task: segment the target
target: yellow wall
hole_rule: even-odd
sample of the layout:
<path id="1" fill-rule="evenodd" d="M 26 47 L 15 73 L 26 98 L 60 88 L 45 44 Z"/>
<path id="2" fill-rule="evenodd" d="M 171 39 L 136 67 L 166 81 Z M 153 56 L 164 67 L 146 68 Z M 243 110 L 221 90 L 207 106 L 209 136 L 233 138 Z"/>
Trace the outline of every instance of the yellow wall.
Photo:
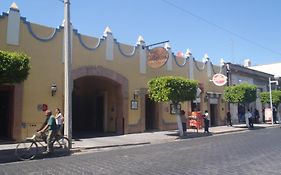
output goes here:
<path id="1" fill-rule="evenodd" d="M 56 36 L 52 40 L 44 42 L 35 39 L 29 32 L 25 21 L 21 19 L 20 26 L 20 42 L 18 46 L 7 45 L 6 42 L 7 15 L 0 19 L 0 50 L 20 51 L 25 53 L 31 57 L 31 67 L 30 74 L 27 80 L 23 82 L 23 97 L 22 122 L 36 124 L 27 131 L 27 129 L 22 129 L 22 138 L 31 135 L 44 119 L 44 113 L 37 110 L 37 104 L 47 104 L 52 111 L 57 107 L 63 108 L 64 71 L 63 56 L 63 29 L 58 29 Z M 181 76 L 189 78 L 189 63 L 182 67 L 176 65 L 174 58 L 168 58 L 173 60 L 172 71 L 167 71 L 166 65 L 158 69 L 152 69 L 147 65 L 146 74 L 140 73 L 140 51 L 137 47 L 136 52 L 132 57 L 126 57 L 121 54 L 116 43 L 114 43 L 114 49 L 113 53 L 114 57 L 113 61 L 106 60 L 106 43 L 104 40 L 99 47 L 93 51 L 85 49 L 80 43 L 78 38 L 76 32 L 73 32 L 73 50 L 72 70 L 84 67 L 101 65 L 105 68 L 117 72 L 128 79 L 128 102 L 133 98 L 134 90 L 138 90 L 142 88 L 147 89 L 147 81 L 154 77 L 168 75 Z M 223 87 L 218 87 L 213 84 L 208 76 L 206 66 L 203 71 L 200 71 L 194 66 L 194 78 L 200 82 L 204 83 L 205 91 L 216 92 L 223 93 Z M 54 29 L 49 27 L 32 24 L 32 31 L 37 35 L 44 38 L 49 37 L 52 33 Z M 128 104 L 128 125 L 137 124 L 141 118 L 141 110 L 130 110 L 130 102 Z M 169 103 L 164 103 L 161 107 L 163 116 L 161 116 L 165 123 L 175 123 L 176 117 L 169 114 Z M 96 46 L 100 39 L 87 36 L 82 36 L 83 42 L 90 47 Z M 135 46 L 121 44 L 122 51 L 128 54 L 132 52 Z M 52 97 L 50 89 L 53 82 L 56 83 L 58 89 L 56 95 Z M 186 102 L 182 104 L 182 108 L 190 112 L 190 102 Z M 203 63 L 198 62 L 199 67 L 203 67 Z M 203 109 L 207 109 L 207 104 L 203 104 Z M 224 116 L 224 111 L 219 111 L 221 116 Z M 183 63 L 182 59 L 178 57 L 179 63 Z M 219 67 L 215 66 L 216 72 L 219 72 Z"/>

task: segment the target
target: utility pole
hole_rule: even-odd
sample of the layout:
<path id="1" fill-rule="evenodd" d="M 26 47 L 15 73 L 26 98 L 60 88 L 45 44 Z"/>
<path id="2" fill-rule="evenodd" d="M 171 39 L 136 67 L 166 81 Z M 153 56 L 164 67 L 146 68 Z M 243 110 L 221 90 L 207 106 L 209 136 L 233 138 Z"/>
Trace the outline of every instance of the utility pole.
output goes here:
<path id="1" fill-rule="evenodd" d="M 71 33 L 70 28 L 71 30 L 70 17 L 70 0 L 64 0 L 64 72 L 65 70 L 64 79 L 64 114 L 65 118 L 64 125 L 64 132 L 68 139 L 69 139 L 70 143 L 69 147 L 71 148 L 72 146 L 72 99 L 71 94 L 72 90 L 71 65 L 71 57 L 72 59 L 71 46 L 72 42 L 71 41 Z"/>

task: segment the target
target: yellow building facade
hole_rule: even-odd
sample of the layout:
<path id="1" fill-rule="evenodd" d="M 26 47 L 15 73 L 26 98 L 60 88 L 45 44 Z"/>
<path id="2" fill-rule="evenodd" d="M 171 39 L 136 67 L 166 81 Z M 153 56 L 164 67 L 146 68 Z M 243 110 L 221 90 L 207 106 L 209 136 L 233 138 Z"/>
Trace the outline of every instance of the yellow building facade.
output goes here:
<path id="1" fill-rule="evenodd" d="M 102 133 L 114 133 L 123 134 L 141 132 L 149 130 L 168 130 L 177 128 L 175 115 L 170 114 L 170 103 L 155 103 L 148 98 L 147 83 L 151 78 L 168 75 L 184 77 L 197 80 L 200 84 L 200 93 L 196 101 L 182 103 L 180 107 L 189 113 L 194 110 L 204 111 L 208 110 L 211 116 L 211 126 L 224 125 L 227 105 L 222 98 L 223 86 L 216 86 L 211 80 L 213 75 L 221 71 L 221 67 L 213 65 L 210 60 L 206 57 L 204 62 L 196 61 L 189 52 L 182 56 L 174 55 L 168 43 L 163 46 L 170 55 L 164 65 L 158 68 L 153 68 L 147 64 L 147 55 L 152 48 L 146 46 L 144 39 L 140 35 L 135 46 L 120 43 L 115 39 L 111 30 L 107 26 L 102 37 L 98 38 L 82 35 L 76 29 L 72 30 L 71 86 L 72 96 L 72 124 L 73 134 L 101 132 Z M 20 10 L 13 4 L 8 13 L 3 13 L 0 17 L 0 50 L 22 52 L 31 57 L 30 63 L 31 69 L 28 78 L 20 84 L 0 84 L 1 105 L 7 107 L 3 114 L 3 122 L 1 122 L 2 133 L 0 137 L 19 140 L 31 135 L 39 128 L 44 120 L 43 108 L 47 106 L 52 112 L 56 107 L 64 109 L 64 68 L 63 27 L 52 28 L 28 22 L 25 18 L 20 16 Z M 51 90 L 52 85 L 58 89 L 52 95 Z M 137 106 L 131 106 L 136 104 L 131 102 L 138 102 Z"/>

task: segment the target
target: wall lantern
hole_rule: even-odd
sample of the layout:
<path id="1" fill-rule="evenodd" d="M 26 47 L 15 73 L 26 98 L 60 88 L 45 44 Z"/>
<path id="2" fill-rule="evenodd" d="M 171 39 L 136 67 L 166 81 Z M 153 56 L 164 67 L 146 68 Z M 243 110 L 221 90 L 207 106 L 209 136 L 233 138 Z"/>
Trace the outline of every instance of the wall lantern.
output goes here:
<path id="1" fill-rule="evenodd" d="M 140 93 L 140 90 L 134 90 L 133 97 L 134 100 L 138 98 Z"/>
<path id="2" fill-rule="evenodd" d="M 138 100 L 136 99 L 138 99 L 140 94 L 140 90 L 134 90 L 133 95 L 133 100 L 131 100 L 131 109 L 134 110 L 138 110 Z"/>
<path id="3" fill-rule="evenodd" d="M 54 83 L 52 83 L 51 88 L 51 94 L 53 97 L 56 93 L 57 89 L 57 85 Z"/>
<path id="4" fill-rule="evenodd" d="M 134 99 L 135 100 L 131 100 L 131 109 L 134 110 L 138 110 L 138 101 Z"/>

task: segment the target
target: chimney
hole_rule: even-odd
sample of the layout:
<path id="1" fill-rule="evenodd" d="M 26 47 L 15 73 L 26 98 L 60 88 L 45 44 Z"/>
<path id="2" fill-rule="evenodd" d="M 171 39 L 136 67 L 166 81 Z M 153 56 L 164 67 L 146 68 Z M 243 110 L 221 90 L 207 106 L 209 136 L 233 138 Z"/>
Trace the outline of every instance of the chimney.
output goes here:
<path id="1" fill-rule="evenodd" d="M 250 59 L 245 59 L 244 62 L 244 67 L 251 67 L 251 63 Z"/>

